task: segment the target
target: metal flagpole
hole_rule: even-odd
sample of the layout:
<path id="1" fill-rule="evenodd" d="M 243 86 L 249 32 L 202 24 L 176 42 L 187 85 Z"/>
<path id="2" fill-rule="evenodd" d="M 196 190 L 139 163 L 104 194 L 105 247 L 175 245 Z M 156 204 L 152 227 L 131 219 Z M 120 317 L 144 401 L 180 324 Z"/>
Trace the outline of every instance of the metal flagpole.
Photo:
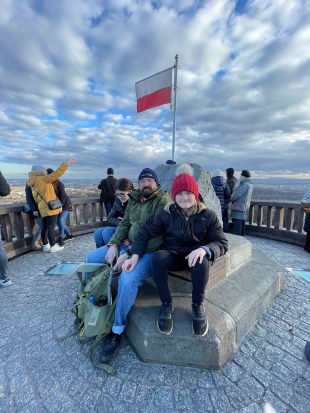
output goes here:
<path id="1" fill-rule="evenodd" d="M 174 111 L 173 130 L 173 135 L 172 154 L 172 160 L 175 161 L 175 148 L 176 128 L 176 121 L 177 101 L 177 79 L 178 59 L 178 55 L 175 55 L 175 65 L 173 66 L 174 70 Z"/>

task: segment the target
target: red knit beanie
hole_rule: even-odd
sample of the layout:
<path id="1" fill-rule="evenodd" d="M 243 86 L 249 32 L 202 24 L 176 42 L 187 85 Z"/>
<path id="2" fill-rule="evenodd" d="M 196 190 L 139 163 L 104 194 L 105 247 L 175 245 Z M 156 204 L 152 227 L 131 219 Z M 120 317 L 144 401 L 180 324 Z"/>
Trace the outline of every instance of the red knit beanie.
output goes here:
<path id="1" fill-rule="evenodd" d="M 177 175 L 173 182 L 172 183 L 171 191 L 173 200 L 175 200 L 176 195 L 180 192 L 182 191 L 186 191 L 190 192 L 194 194 L 196 200 L 198 199 L 199 193 L 199 189 L 197 183 L 193 177 L 193 171 L 192 167 L 188 164 L 183 164 L 178 167 L 177 171 Z"/>

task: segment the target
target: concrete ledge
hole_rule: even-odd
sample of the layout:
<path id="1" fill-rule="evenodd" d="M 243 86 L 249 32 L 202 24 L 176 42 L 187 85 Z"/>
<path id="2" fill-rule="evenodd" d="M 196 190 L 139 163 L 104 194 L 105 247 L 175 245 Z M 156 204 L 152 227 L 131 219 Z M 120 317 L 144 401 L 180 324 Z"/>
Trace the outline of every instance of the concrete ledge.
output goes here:
<path id="1" fill-rule="evenodd" d="M 141 287 L 136 301 L 129 315 L 129 322 L 126 330 L 126 334 L 142 361 L 188 366 L 193 366 L 210 369 L 220 369 L 232 355 L 240 341 L 284 286 L 284 269 L 261 252 L 255 251 L 251 260 L 234 272 L 219 284 L 207 292 L 205 304 L 210 326 L 209 331 L 206 337 L 198 338 L 193 335 L 191 325 L 191 294 L 181 293 L 173 293 L 174 313 L 174 330 L 169 336 L 160 333 L 157 328 L 157 319 L 160 308 L 160 302 L 156 288 L 148 282 Z M 190 289 L 192 284 L 187 282 Z"/>
<path id="2" fill-rule="evenodd" d="M 206 299 L 216 307 L 221 309 L 231 316 L 236 324 L 236 342 L 237 344 L 253 325 L 265 309 L 268 308 L 275 296 L 279 294 L 285 284 L 284 268 L 276 263 L 263 253 L 255 250 L 251 261 L 243 266 L 236 272 L 222 283 L 206 293 Z"/>
<path id="3" fill-rule="evenodd" d="M 174 329 L 170 335 L 165 335 L 159 332 L 157 328 L 157 319 L 161 305 L 156 288 L 146 282 L 140 289 L 136 302 L 129 315 L 129 322 L 125 331 L 127 337 L 132 344 L 140 359 L 145 362 L 152 362 L 177 365 L 190 366 L 213 369 L 219 369 L 233 354 L 235 347 L 235 324 L 231 317 L 221 310 L 207 302 L 206 307 L 210 326 L 208 334 L 204 337 L 198 338 L 192 332 L 191 297 L 174 297 L 173 301 L 175 309 L 173 317 L 174 319 Z"/>

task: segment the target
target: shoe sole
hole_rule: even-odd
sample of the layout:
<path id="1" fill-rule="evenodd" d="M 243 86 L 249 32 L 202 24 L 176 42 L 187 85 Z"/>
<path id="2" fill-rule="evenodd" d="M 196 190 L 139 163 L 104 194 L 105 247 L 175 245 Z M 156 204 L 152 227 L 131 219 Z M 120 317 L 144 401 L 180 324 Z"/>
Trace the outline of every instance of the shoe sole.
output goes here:
<path id="1" fill-rule="evenodd" d="M 60 248 L 62 249 L 52 250 L 51 249 L 47 252 L 54 253 L 59 252 L 63 250 L 64 250 L 64 248 Z"/>
<path id="2" fill-rule="evenodd" d="M 166 335 L 170 335 L 173 329 L 173 318 L 172 321 L 172 326 L 170 332 L 165 332 L 160 330 L 160 328 L 158 324 L 158 318 L 157 321 L 157 327 L 159 332 Z M 174 311 L 174 307 L 172 307 L 172 315 Z"/>
<path id="3" fill-rule="evenodd" d="M 5 288 L 11 285 L 12 283 L 12 281 L 11 281 L 8 283 L 4 284 L 0 283 L 0 286 L 4 288 Z"/>
<path id="4" fill-rule="evenodd" d="M 173 319 L 172 321 L 172 326 L 170 331 L 168 332 L 161 331 L 158 324 L 158 320 L 157 322 L 157 326 L 158 330 L 161 334 L 170 335 L 173 329 Z"/>
<path id="5" fill-rule="evenodd" d="M 205 334 L 195 334 L 193 327 L 193 324 L 192 327 L 192 331 L 194 336 L 199 337 L 205 337 L 203 336 L 207 335 L 209 328 L 209 324 L 207 320 L 207 327 L 205 332 L 203 333 Z"/>

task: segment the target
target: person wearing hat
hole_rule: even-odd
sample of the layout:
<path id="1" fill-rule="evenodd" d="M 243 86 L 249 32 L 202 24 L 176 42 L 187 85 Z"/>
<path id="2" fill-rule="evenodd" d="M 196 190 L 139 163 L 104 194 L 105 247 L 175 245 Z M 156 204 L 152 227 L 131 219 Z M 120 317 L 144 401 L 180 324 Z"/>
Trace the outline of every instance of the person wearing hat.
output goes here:
<path id="1" fill-rule="evenodd" d="M 142 226 L 134 240 L 131 250 L 132 257 L 124 262 L 122 269 L 129 275 L 144 257 L 145 247 L 152 239 L 163 235 L 164 240 L 160 251 L 154 253 L 151 263 L 152 275 L 157 287 L 162 306 L 157 321 L 158 328 L 161 333 L 170 334 L 173 328 L 173 321 L 172 317 L 173 309 L 172 298 L 168 286 L 168 271 L 190 270 L 192 281 L 192 328 L 195 336 L 205 336 L 208 331 L 208 321 L 203 303 L 205 291 L 209 276 L 209 262 L 215 260 L 226 253 L 228 248 L 228 242 L 217 217 L 214 211 L 209 209 L 198 200 L 199 190 L 197 183 L 193 177 L 193 169 L 189 164 L 178 166 L 176 177 L 172 183 L 171 191 L 173 202 L 167 204 L 162 212 L 155 217 L 149 220 Z"/>
<path id="2" fill-rule="evenodd" d="M 66 220 L 69 212 L 73 210 L 72 207 L 71 201 L 68 195 L 65 190 L 65 186 L 61 180 L 57 179 L 52 184 L 54 188 L 55 193 L 57 197 L 62 203 L 62 211 L 58 214 L 57 218 L 58 234 L 58 241 L 57 241 L 60 246 L 64 246 L 65 245 L 64 241 L 73 240 L 73 236 L 66 224 Z M 47 174 L 51 174 L 55 171 L 51 168 L 47 168 Z M 66 236 L 64 239 L 64 234 Z"/>
<path id="3" fill-rule="evenodd" d="M 232 203 L 231 210 L 231 215 L 233 222 L 233 234 L 243 236 L 245 235 L 245 221 L 248 215 L 249 208 L 251 203 L 251 199 L 253 190 L 253 181 L 250 172 L 247 170 L 242 170 L 240 177 L 240 181 L 239 185 L 232 196 L 231 195 L 230 202 Z M 235 210 L 233 205 L 234 201 L 244 205 L 244 211 Z"/>
<path id="4" fill-rule="evenodd" d="M 129 193 L 129 199 L 124 218 L 122 219 L 108 244 L 91 252 L 87 255 L 86 262 L 93 263 L 113 263 L 117 260 L 113 270 L 121 270 L 122 265 L 128 256 L 130 256 L 130 250 L 126 252 L 118 257 L 119 254 L 128 248 L 123 245 L 123 241 L 127 240 L 132 243 L 141 226 L 149 218 L 154 216 L 159 213 L 170 200 L 168 193 L 162 190 L 155 171 L 149 168 L 145 168 L 140 173 L 138 179 L 138 189 Z M 151 270 L 151 260 L 154 253 L 162 244 L 162 237 L 157 237 L 149 241 L 145 247 L 145 253 L 133 271 L 129 274 L 123 271 L 118 280 L 118 294 L 114 321 L 111 332 L 107 337 L 101 350 L 100 361 L 107 364 L 117 353 L 120 345 L 120 339 L 127 323 L 127 316 L 136 298 L 138 288 L 150 274 Z"/>
<path id="5" fill-rule="evenodd" d="M 107 170 L 107 178 L 103 179 L 98 186 L 98 189 L 101 189 L 100 200 L 100 201 L 104 203 L 106 211 L 106 216 L 108 217 L 114 205 L 116 199 L 115 194 L 115 188 L 117 180 L 114 176 L 114 172 L 113 168 L 109 167 Z"/>
<path id="6" fill-rule="evenodd" d="M 43 252 L 57 252 L 63 250 L 64 247 L 56 243 L 55 234 L 55 227 L 58 215 L 61 211 L 61 208 L 51 210 L 48 205 L 48 202 L 56 199 L 55 191 L 52 183 L 61 177 L 67 169 L 70 163 L 76 163 L 75 159 L 68 157 L 66 161 L 61 164 L 54 172 L 48 175 L 46 169 L 44 168 L 40 171 L 35 171 L 31 172 L 27 184 L 31 188 L 33 197 L 38 206 L 39 212 L 42 218 L 42 225 L 41 236 L 43 244 Z"/>

